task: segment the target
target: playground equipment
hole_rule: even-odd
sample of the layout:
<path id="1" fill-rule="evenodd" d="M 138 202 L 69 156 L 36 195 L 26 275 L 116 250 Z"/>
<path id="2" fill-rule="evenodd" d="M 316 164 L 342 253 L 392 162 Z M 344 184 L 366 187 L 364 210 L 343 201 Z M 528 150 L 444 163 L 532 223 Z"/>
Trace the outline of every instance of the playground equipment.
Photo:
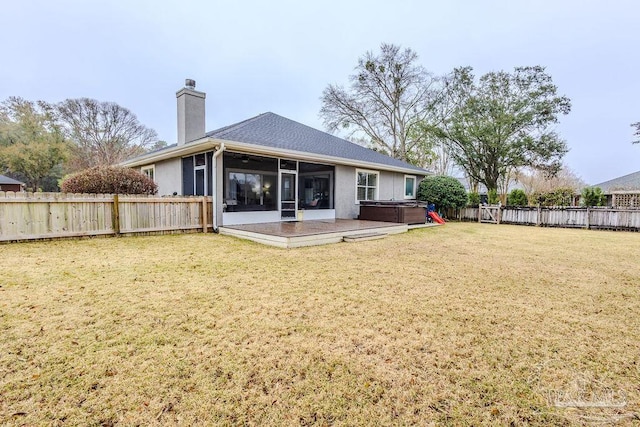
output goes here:
<path id="1" fill-rule="evenodd" d="M 432 203 L 427 206 L 427 221 L 430 222 L 435 222 L 441 224 L 445 224 L 445 222 L 435 210 L 435 204 Z"/>
<path id="2" fill-rule="evenodd" d="M 435 222 L 441 224 L 445 224 L 445 221 L 434 211 L 430 211 L 426 214 Z"/>

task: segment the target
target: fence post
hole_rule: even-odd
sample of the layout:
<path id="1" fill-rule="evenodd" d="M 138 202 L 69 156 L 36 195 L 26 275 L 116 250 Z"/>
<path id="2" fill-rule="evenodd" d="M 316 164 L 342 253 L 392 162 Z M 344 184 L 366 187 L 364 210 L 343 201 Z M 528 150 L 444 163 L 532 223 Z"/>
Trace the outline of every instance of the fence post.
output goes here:
<path id="1" fill-rule="evenodd" d="M 113 197 L 112 216 L 113 226 L 113 230 L 115 235 L 119 235 L 120 233 L 119 207 L 119 198 L 118 194 L 114 194 Z"/>
<path id="2" fill-rule="evenodd" d="M 481 206 L 483 205 L 479 204 L 478 207 L 478 223 L 481 223 L 482 217 L 482 211 Z"/>
<path id="3" fill-rule="evenodd" d="M 207 209 L 207 198 L 206 196 L 202 196 L 202 227 L 203 233 L 207 233 L 208 224 L 207 223 L 207 218 L 208 214 Z"/>
<path id="4" fill-rule="evenodd" d="M 537 214 L 536 225 L 537 227 L 541 226 L 541 206 L 539 203 L 537 206 Z"/>
<path id="5" fill-rule="evenodd" d="M 587 205 L 586 212 L 586 228 L 589 229 L 590 229 L 590 209 Z"/>
<path id="6" fill-rule="evenodd" d="M 497 219 L 497 224 L 499 225 L 501 221 L 502 211 L 502 204 L 500 201 L 498 204 L 497 216 L 496 221 Z"/>

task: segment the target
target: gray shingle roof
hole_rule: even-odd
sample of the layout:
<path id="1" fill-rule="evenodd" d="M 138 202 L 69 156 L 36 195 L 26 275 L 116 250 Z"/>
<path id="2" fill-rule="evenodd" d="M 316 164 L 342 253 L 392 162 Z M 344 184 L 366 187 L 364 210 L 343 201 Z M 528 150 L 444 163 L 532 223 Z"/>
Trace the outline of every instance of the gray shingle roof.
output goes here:
<path id="1" fill-rule="evenodd" d="M 426 170 L 369 149 L 270 112 L 267 112 L 241 122 L 206 133 L 208 137 L 250 144 L 260 145 L 273 148 L 290 150 L 353 160 L 363 161 L 387 166 L 414 170 L 418 173 L 427 174 Z"/>
<path id="2" fill-rule="evenodd" d="M 6 184 L 4 185 L 11 184 L 16 184 L 25 185 L 25 184 L 19 181 L 9 177 L 2 175 L 0 175 L 0 184 Z"/>
<path id="3" fill-rule="evenodd" d="M 594 187 L 600 187 L 605 194 L 609 194 L 613 191 L 622 190 L 640 190 L 640 171 L 638 171 L 627 175 L 603 182 L 599 184 L 594 185 Z"/>

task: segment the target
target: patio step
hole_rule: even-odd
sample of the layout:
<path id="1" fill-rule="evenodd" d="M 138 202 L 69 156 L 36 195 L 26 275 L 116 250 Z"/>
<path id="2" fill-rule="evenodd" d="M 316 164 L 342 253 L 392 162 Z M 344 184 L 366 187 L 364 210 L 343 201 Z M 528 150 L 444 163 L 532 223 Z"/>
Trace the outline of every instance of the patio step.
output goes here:
<path id="1" fill-rule="evenodd" d="M 369 232 L 371 233 L 365 233 L 347 236 L 343 237 L 344 242 L 354 242 L 370 240 L 381 239 L 387 237 L 387 234 L 381 233 Z"/>

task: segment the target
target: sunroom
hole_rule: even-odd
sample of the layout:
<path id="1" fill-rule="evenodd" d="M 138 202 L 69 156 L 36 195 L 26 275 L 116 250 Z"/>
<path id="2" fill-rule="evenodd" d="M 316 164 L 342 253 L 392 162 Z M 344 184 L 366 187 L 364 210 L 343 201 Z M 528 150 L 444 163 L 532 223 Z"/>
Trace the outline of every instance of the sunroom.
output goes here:
<path id="1" fill-rule="evenodd" d="M 222 183 L 221 194 L 217 201 L 222 205 L 222 223 L 227 225 L 307 219 L 335 219 L 335 214 L 334 180 L 335 169 L 333 165 L 229 151 L 222 153 L 222 173 L 218 172 L 217 177 Z M 183 188 L 182 193 L 186 195 L 213 195 L 213 151 L 198 154 L 182 157 Z"/>

